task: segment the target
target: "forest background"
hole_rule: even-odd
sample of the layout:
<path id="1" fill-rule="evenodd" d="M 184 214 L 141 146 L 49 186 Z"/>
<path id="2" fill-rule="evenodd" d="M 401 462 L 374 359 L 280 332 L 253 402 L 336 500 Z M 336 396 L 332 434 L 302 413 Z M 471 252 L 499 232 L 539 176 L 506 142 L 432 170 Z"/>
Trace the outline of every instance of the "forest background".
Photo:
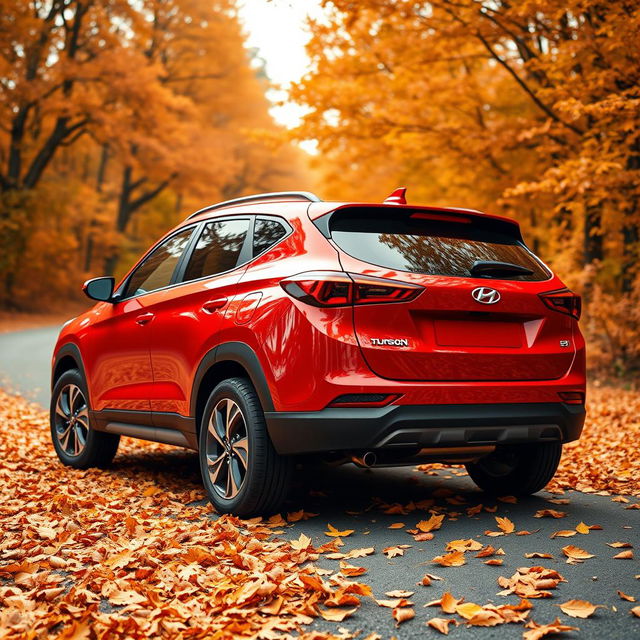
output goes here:
<path id="1" fill-rule="evenodd" d="M 380 201 L 398 185 L 408 186 L 411 203 L 470 207 L 516 218 L 528 243 L 584 300 L 582 328 L 589 342 L 589 369 L 594 376 L 633 385 L 640 373 L 640 4 L 634 1 L 556 0 L 433 0 L 313 1 L 315 20 L 309 23 L 309 72 L 290 89 L 287 100 L 305 108 L 301 124 L 285 130 L 270 115 L 269 78 L 257 52 L 248 48 L 234 0 L 0 0 L 0 306 L 5 309 L 42 311 L 43 307 L 77 299 L 80 282 L 91 276 L 123 273 L 148 245 L 192 210 L 222 199 L 271 190 L 316 190 L 323 199 Z M 317 154 L 309 156 L 297 145 L 302 141 L 316 145 Z"/>

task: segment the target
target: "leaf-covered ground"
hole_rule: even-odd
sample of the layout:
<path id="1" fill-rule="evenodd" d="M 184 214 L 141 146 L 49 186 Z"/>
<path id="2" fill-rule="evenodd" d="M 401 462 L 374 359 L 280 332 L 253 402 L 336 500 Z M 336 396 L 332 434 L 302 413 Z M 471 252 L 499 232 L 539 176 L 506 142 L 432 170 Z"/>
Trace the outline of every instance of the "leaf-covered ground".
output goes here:
<path id="1" fill-rule="evenodd" d="M 606 638 L 608 621 L 622 617 L 630 638 L 640 630 L 640 580 L 613 594 L 617 605 L 586 601 L 571 573 L 589 564 L 596 555 L 618 565 L 626 586 L 640 571 L 637 559 L 640 473 L 637 443 L 640 437 L 640 399 L 633 393 L 597 388 L 590 396 L 590 417 L 582 440 L 567 446 L 561 468 L 551 488 L 557 495 L 535 504 L 524 527 L 512 509 L 521 508 L 511 496 L 483 504 L 483 494 L 458 494 L 444 484 L 419 500 L 381 499 L 373 495 L 362 497 L 363 506 L 344 519 L 329 521 L 325 494 L 312 484 L 303 489 L 318 506 L 311 514 L 307 500 L 294 497 L 290 512 L 265 521 L 215 517 L 197 481 L 194 456 L 163 446 L 124 439 L 113 469 L 81 471 L 61 467 L 51 449 L 46 414 L 41 409 L 0 391 L 0 638 L 133 638 L 276 637 L 304 634 L 311 639 L 332 636 L 370 638 L 411 635 L 436 637 L 445 633 L 455 637 L 466 629 L 494 631 L 498 625 L 510 637 L 540 638 L 551 632 L 568 632 L 586 622 L 603 625 L 599 633 Z M 629 524 L 613 531 L 587 511 L 580 523 L 567 516 L 569 498 L 561 492 L 577 487 L 584 492 L 610 492 L 619 509 L 628 515 Z M 377 571 L 396 571 L 418 555 L 419 581 L 407 570 L 405 581 L 385 589 L 371 589 Z M 464 469 L 443 470 L 434 465 L 415 470 L 414 476 L 461 477 Z M 483 570 L 494 571 L 485 598 L 471 585 Z M 374 525 L 362 526 L 364 516 L 387 532 L 383 546 L 366 537 Z M 385 612 L 387 624 L 374 627 L 362 623 L 371 612 Z M 528 552 L 515 557 L 513 545 L 531 539 Z M 148 461 L 166 460 L 166 468 L 150 474 Z M 456 535 L 469 520 L 474 522 L 471 537 Z M 554 616 L 540 608 L 553 601 Z"/>

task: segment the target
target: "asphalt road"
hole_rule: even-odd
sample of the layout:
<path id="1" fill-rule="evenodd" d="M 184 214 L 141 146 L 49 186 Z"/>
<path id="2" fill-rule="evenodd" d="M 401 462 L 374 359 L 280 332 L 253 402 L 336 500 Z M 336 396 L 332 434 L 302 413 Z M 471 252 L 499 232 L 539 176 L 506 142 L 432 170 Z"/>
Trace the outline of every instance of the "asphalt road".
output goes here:
<path id="1" fill-rule="evenodd" d="M 568 492 L 563 497 L 571 501 L 563 506 L 548 502 L 553 496 L 544 492 L 515 504 L 487 499 L 460 470 L 442 470 L 431 476 L 410 468 L 362 470 L 349 465 L 337 468 L 316 465 L 299 469 L 288 508 L 291 512 L 302 508 L 317 515 L 284 528 L 283 536 L 294 540 L 303 532 L 318 546 L 332 539 L 324 535 L 328 522 L 340 530 L 353 529 L 341 551 L 374 546 L 376 554 L 348 561 L 353 565 L 367 567 L 367 572 L 357 579 L 370 585 L 376 598 L 385 598 L 384 592 L 401 589 L 411 591 L 416 617 L 395 629 L 391 611 L 366 598 L 354 616 L 337 625 L 321 621 L 312 626 L 335 632 L 337 627 L 364 631 L 360 638 L 375 630 L 384 638 L 440 637 L 424 624 L 430 617 L 447 617 L 436 607 L 422 608 L 425 603 L 439 598 L 445 590 L 476 604 L 516 604 L 516 596 L 498 596 L 497 577 L 510 577 L 518 567 L 540 565 L 558 570 L 566 580 L 553 591 L 553 598 L 533 600 L 534 608 L 529 617 L 541 625 L 560 617 L 565 624 L 581 628 L 565 637 L 623 640 L 640 637 L 640 619 L 632 617 L 628 611 L 637 604 L 624 601 L 617 594 L 618 589 L 640 601 L 640 550 L 640 510 L 624 509 L 638 500 L 630 499 L 628 503 L 613 501 L 611 497 Z M 16 390 L 44 405 L 48 404 L 49 363 L 57 329 L 39 329 L 0 335 L 0 379 L 3 386 Z M 160 488 L 167 473 L 178 476 L 188 483 L 199 483 L 195 453 L 174 449 L 170 454 L 146 455 L 138 460 L 116 460 L 116 469 L 125 474 L 130 465 L 141 467 Z M 432 564 L 432 558 L 443 553 L 447 541 L 470 538 L 504 549 L 503 566 L 488 566 L 468 552 L 465 566 L 445 568 Z M 381 505 L 398 504 L 411 507 L 411 502 L 432 498 L 447 509 L 449 516 L 431 541 L 419 543 L 404 531 L 430 515 L 427 511 L 415 509 L 407 513 L 385 514 Z M 522 638 L 523 626 L 513 624 L 490 628 L 450 627 L 452 638 Z M 604 606 L 588 619 L 574 619 L 562 613 L 557 605 L 572 599 L 582 599 Z M 517 531 L 528 530 L 531 535 L 484 536 L 486 530 L 497 531 L 495 516 L 507 517 L 515 523 Z M 595 555 L 580 564 L 566 564 L 561 548 L 571 543 Z M 581 521 L 589 525 L 600 525 L 602 529 L 569 538 L 549 538 L 557 530 L 575 528 Z M 605 545 L 618 540 L 634 544 L 636 557 L 632 560 L 613 560 L 618 550 Z M 388 559 L 381 550 L 400 544 L 411 544 L 402 557 Z M 566 518 L 533 518 L 535 511 L 550 508 L 566 512 Z M 443 577 L 429 587 L 415 586 L 426 572 Z M 481 503 L 497 511 L 468 516 L 465 509 Z M 523 554 L 533 552 L 551 553 L 554 559 L 526 559 Z M 322 558 L 317 565 L 338 570 L 338 561 Z M 390 524 L 404 522 L 403 529 L 389 529 Z"/>

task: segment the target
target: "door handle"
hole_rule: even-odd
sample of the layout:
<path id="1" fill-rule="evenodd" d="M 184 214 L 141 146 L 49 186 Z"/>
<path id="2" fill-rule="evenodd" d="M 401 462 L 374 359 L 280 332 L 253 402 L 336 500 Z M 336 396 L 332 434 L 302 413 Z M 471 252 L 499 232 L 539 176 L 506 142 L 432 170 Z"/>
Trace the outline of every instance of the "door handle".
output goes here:
<path id="1" fill-rule="evenodd" d="M 150 313 L 146 313 L 139 315 L 136 319 L 136 323 L 140 325 L 144 325 L 148 323 L 155 317 L 154 314 L 149 312 Z"/>
<path id="2" fill-rule="evenodd" d="M 203 304 L 201 309 L 206 313 L 211 314 L 218 310 L 222 308 L 227 304 L 228 300 L 225 296 L 220 298 L 214 299 L 208 301 Z"/>

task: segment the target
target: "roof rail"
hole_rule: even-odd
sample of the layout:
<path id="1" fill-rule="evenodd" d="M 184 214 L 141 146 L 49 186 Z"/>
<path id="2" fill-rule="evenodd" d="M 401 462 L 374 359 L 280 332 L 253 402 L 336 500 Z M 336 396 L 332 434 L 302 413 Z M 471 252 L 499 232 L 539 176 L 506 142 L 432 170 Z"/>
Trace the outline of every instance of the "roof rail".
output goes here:
<path id="1" fill-rule="evenodd" d="M 312 193 L 304 191 L 285 191 L 281 192 L 275 192 L 251 195 L 237 198 L 229 200 L 203 208 L 188 216 L 186 220 L 209 211 L 236 205 L 254 202 L 263 202 L 271 200 L 279 200 L 286 199 L 303 200 L 311 202 L 318 202 L 322 201 L 319 197 Z"/>

